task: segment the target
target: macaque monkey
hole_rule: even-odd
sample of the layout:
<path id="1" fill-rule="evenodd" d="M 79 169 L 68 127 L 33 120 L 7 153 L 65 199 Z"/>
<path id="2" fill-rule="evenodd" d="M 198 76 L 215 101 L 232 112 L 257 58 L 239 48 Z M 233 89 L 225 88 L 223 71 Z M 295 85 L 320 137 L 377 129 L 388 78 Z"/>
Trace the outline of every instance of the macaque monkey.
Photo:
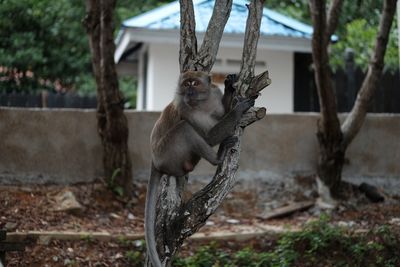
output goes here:
<path id="1" fill-rule="evenodd" d="M 149 257 L 153 266 L 162 267 L 156 248 L 155 231 L 156 205 L 158 188 L 162 175 L 174 176 L 178 179 L 185 179 L 185 175 L 193 170 L 202 157 L 214 165 L 219 165 L 224 159 L 227 149 L 233 146 L 237 139 L 233 138 L 235 128 L 242 116 L 254 103 L 254 99 L 239 99 L 235 107 L 230 109 L 234 91 L 232 85 L 235 80 L 235 75 L 228 76 L 225 85 L 225 94 L 223 95 L 217 86 L 211 83 L 211 79 L 208 73 L 197 71 L 188 71 L 180 75 L 175 98 L 162 112 L 151 133 L 151 147 L 152 163 L 150 179 L 148 183 L 145 213 L 145 235 Z M 217 154 L 213 149 L 217 144 L 221 144 Z"/>

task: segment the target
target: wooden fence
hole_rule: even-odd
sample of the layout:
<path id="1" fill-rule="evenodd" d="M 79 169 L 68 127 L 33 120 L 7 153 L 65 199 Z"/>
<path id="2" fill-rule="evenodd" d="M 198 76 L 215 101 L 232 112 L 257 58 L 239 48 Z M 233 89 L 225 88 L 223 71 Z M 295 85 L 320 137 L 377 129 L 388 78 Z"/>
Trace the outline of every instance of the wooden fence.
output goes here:
<path id="1" fill-rule="evenodd" d="M 17 93 L 0 93 L 0 106 L 15 107 L 36 107 L 43 108 L 41 107 L 50 108 L 84 108 L 82 109 L 91 108 L 96 108 L 97 104 L 96 96 L 82 96 L 74 94 L 69 93 L 65 94 L 45 92 L 37 94 Z"/>
<path id="2" fill-rule="evenodd" d="M 312 69 L 312 59 L 310 54 L 295 53 L 295 71 L 294 94 L 294 111 L 308 112 L 309 111 L 319 111 L 318 97 L 314 79 L 314 73 Z M 338 112 L 346 112 L 350 111 L 353 105 L 360 87 L 364 79 L 366 72 L 355 66 L 354 62 L 348 60 L 345 67 L 337 70 L 332 75 L 332 80 L 336 92 Z M 400 81 L 399 70 L 384 70 L 382 77 L 380 79 L 378 87 L 374 95 L 368 112 L 379 113 L 400 113 Z"/>

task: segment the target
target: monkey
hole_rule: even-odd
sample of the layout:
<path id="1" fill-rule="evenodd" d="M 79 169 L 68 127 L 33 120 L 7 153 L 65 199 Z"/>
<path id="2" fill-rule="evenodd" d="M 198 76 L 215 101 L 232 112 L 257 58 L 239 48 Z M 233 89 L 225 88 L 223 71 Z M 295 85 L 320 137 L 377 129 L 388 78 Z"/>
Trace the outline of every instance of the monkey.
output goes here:
<path id="1" fill-rule="evenodd" d="M 233 138 L 235 128 L 242 116 L 254 103 L 254 99 L 240 99 L 234 98 L 234 89 L 232 85 L 236 78 L 235 74 L 228 77 L 225 83 L 225 91 L 223 96 L 219 88 L 211 82 L 211 78 L 208 73 L 200 71 L 188 71 L 181 74 L 173 101 L 167 105 L 156 122 L 150 135 L 151 157 L 151 171 L 147 189 L 145 213 L 145 236 L 149 258 L 154 267 L 162 267 L 156 248 L 155 233 L 156 205 L 158 186 L 163 175 L 173 176 L 177 179 L 182 179 L 193 170 L 202 157 L 214 165 L 221 164 L 228 149 L 233 146 L 237 139 Z M 212 148 L 220 143 L 217 154 Z M 232 109 L 230 107 L 232 100 L 236 100 L 236 104 Z"/>

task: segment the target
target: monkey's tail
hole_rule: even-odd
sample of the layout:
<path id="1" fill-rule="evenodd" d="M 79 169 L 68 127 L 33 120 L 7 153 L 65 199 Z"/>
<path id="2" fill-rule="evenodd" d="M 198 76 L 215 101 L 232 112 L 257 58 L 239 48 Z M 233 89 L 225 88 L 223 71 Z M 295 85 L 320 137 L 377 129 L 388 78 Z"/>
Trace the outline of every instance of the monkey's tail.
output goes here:
<path id="1" fill-rule="evenodd" d="M 158 188 L 161 178 L 162 174 L 156 169 L 152 162 L 151 172 L 147 188 L 146 202 L 145 211 L 145 236 L 147 247 L 147 252 L 153 267 L 162 267 L 160 259 L 157 252 L 155 234 L 156 209 L 157 196 Z"/>

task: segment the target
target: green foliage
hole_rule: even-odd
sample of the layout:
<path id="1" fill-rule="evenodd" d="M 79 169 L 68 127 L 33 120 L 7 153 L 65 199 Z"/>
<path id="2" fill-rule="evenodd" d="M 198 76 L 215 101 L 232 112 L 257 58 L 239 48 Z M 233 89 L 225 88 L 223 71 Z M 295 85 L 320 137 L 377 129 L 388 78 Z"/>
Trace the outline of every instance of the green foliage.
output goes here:
<path id="1" fill-rule="evenodd" d="M 125 255 L 129 263 L 133 265 L 134 266 L 144 266 L 144 262 L 143 255 L 140 251 L 130 251 L 126 252 L 126 255 Z"/>
<path id="2" fill-rule="evenodd" d="M 124 195 L 124 190 L 121 186 L 116 183 L 116 177 L 121 173 L 121 169 L 119 168 L 118 168 L 114 170 L 112 176 L 108 179 L 106 180 L 107 186 L 112 192 L 118 196 L 123 197 Z"/>
<path id="3" fill-rule="evenodd" d="M 185 258 L 177 257 L 173 259 L 172 266 L 177 267 L 271 267 L 308 266 L 388 266 L 400 266 L 400 256 L 398 252 L 400 248 L 400 240 L 398 235 L 387 225 L 380 226 L 365 234 L 354 234 L 331 224 L 328 216 L 322 215 L 319 220 L 309 223 L 300 232 L 288 232 L 281 235 L 277 240 L 272 242 L 265 251 L 248 247 L 233 252 L 215 241 L 198 248 L 193 255 Z M 144 241 L 136 241 L 120 238 L 119 243 L 124 247 L 133 248 L 124 255 L 131 266 L 144 266 L 146 247 Z"/>
<path id="4" fill-rule="evenodd" d="M 232 266 L 261 267 L 310 266 L 399 266 L 400 262 L 400 256 L 398 252 L 400 248 L 400 240 L 393 234 L 393 230 L 387 226 L 382 226 L 364 235 L 359 235 L 355 236 L 341 228 L 330 224 L 328 216 L 322 215 L 319 220 L 307 224 L 303 231 L 283 234 L 277 241 L 276 245 L 264 252 L 258 252 L 253 249 L 248 247 L 230 255 L 225 252 L 215 243 L 199 248 L 193 256 L 183 259 L 174 259 L 173 266 L 184 267 L 205 266 L 220 267 L 218 266 L 234 267 Z"/>
<path id="5" fill-rule="evenodd" d="M 126 247 L 135 248 L 135 250 L 131 250 L 126 252 L 125 256 L 129 264 L 129 266 L 144 266 L 145 262 L 145 253 L 146 249 L 145 242 L 144 240 L 130 240 L 122 238 L 119 238 L 118 241 L 122 246 Z"/>
<path id="6" fill-rule="evenodd" d="M 341 40 L 332 46 L 331 61 L 333 68 L 344 65 L 344 50 L 349 47 L 353 49 L 355 53 L 355 61 L 356 65 L 361 66 L 365 69 L 367 68 L 372 53 L 374 48 L 376 35 L 377 35 L 378 29 L 375 25 L 370 25 L 366 19 L 356 19 L 346 25 L 344 34 Z M 391 32 L 385 58 L 385 64 L 387 68 L 392 69 L 398 68 L 399 61 L 398 48 L 397 30 L 393 25 Z"/>
<path id="7" fill-rule="evenodd" d="M 41 86 L 46 87 L 54 87 L 55 81 L 65 87 L 69 87 L 76 83 L 78 78 L 90 72 L 90 57 L 86 35 L 81 24 L 85 10 L 81 1 L 75 0 L 62 0 L 58 1 L 42 0 L 1 0 L 0 9 L 0 66 L 8 68 L 2 71 L 3 76 L 13 77 L 5 86 L 13 85 L 12 89 L 27 90 L 32 90 Z M 15 72 L 22 76 L 17 80 Z M 30 71 L 33 75 L 25 75 Z"/>
<path id="8" fill-rule="evenodd" d="M 339 38 L 338 42 L 332 46 L 331 64 L 334 69 L 344 65 L 344 53 L 346 48 L 353 48 L 355 55 L 356 65 L 366 69 L 370 59 L 374 44 L 378 28 L 380 15 L 383 4 L 382 0 L 365 0 L 361 1 L 343 1 L 338 27 L 335 33 Z M 301 21 L 310 25 L 312 24 L 311 16 L 308 4 L 308 0 L 274 0 L 266 2 L 267 7 L 271 8 L 286 15 Z M 395 18 L 392 28 L 385 58 L 385 63 L 386 67 L 392 70 L 398 68 L 399 61 L 397 32 Z"/>
<path id="9" fill-rule="evenodd" d="M 86 243 L 91 244 L 95 242 L 95 241 L 92 235 L 88 234 L 90 235 L 83 235 L 81 236 L 81 240 L 85 241 Z"/>
<path id="10" fill-rule="evenodd" d="M 85 15 L 85 2 L 78 0 L 61 0 L 57 1 L 45 0 L 0 0 L 0 91 L 31 91 L 44 89 L 49 90 L 72 89 L 81 94 L 96 94 L 96 86 L 93 76 L 87 35 L 82 23 Z M 138 1 L 118 1 L 116 17 L 118 21 L 115 25 L 120 25 L 121 20 L 137 14 L 146 9 L 150 9 L 160 4 L 158 1 L 147 1 L 138 5 Z M 128 108 L 134 108 L 136 104 L 136 81 L 132 78 L 122 76 L 119 80 L 120 88 L 126 99 Z"/>
<path id="11" fill-rule="evenodd" d="M 137 88 L 137 81 L 134 77 L 125 76 L 119 78 L 119 88 L 122 93 L 123 93 L 125 101 L 125 108 L 136 108 Z"/>

